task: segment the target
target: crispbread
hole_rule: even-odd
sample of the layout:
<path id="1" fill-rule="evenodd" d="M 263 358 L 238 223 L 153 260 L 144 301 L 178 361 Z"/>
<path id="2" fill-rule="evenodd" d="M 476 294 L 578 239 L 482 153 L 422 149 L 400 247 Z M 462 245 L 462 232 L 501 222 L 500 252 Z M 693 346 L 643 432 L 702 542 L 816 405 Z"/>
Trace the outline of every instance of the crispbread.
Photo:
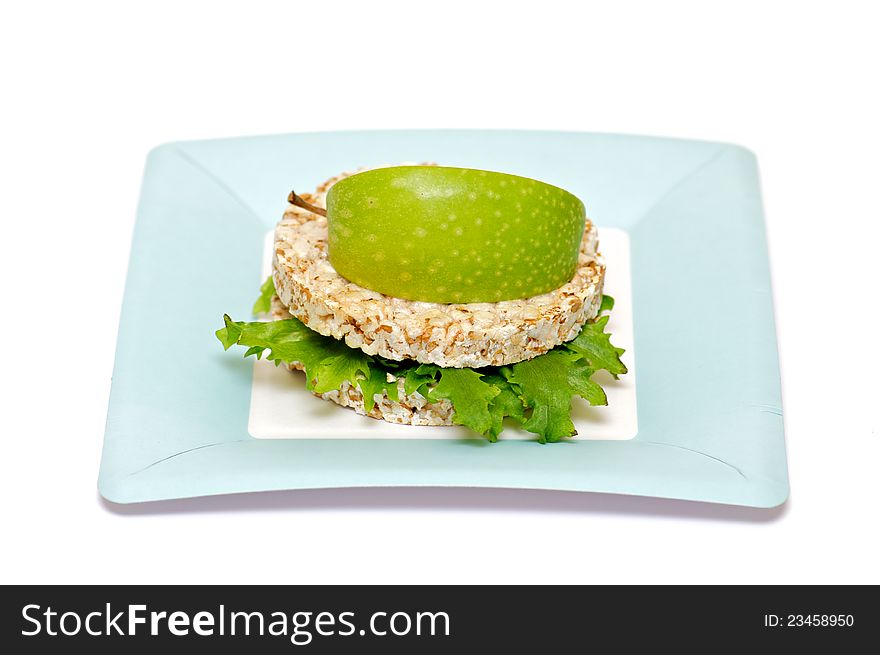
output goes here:
<path id="1" fill-rule="evenodd" d="M 348 346 L 393 360 L 412 359 L 445 367 L 462 368 L 507 365 L 538 356 L 575 337 L 586 322 L 598 314 L 603 288 L 605 266 L 599 253 L 596 227 L 588 220 L 581 245 L 578 267 L 572 280 L 552 292 L 531 298 L 490 303 L 438 304 L 393 298 L 364 288 L 345 279 L 334 270 L 327 258 L 327 219 L 291 204 L 276 228 L 274 245 L 273 274 L 277 294 L 289 313 L 320 334 L 343 340 Z M 345 174 L 324 182 L 313 194 L 299 194 L 311 203 L 323 207 L 327 190 Z"/>

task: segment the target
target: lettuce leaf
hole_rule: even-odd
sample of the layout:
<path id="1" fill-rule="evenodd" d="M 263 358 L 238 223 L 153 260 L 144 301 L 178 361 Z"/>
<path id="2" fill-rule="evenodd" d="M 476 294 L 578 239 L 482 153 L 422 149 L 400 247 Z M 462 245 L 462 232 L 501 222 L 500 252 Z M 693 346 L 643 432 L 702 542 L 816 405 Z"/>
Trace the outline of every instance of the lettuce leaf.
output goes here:
<path id="1" fill-rule="evenodd" d="M 428 397 L 432 399 L 441 398 L 449 400 L 453 404 L 455 411 L 452 418 L 454 424 L 467 426 L 482 435 L 488 434 L 493 426 L 493 416 L 489 408 L 494 398 L 500 393 L 500 389 L 482 379 L 484 375 L 472 369 L 441 368 L 440 378 L 430 391 Z"/>
<path id="2" fill-rule="evenodd" d="M 405 377 L 404 389 L 406 394 L 409 395 L 417 391 L 423 395 L 429 397 L 428 387 L 436 383 L 438 377 L 441 370 L 441 367 L 431 364 L 420 364 L 402 373 Z"/>
<path id="3" fill-rule="evenodd" d="M 215 333 L 225 350 L 237 345 L 248 347 L 243 356 L 265 357 L 277 365 L 297 362 L 304 366 L 309 390 L 320 393 L 337 389 L 346 381 L 360 389 L 364 397 L 365 410 L 369 413 L 375 405 L 375 396 L 384 394 L 393 401 L 399 400 L 397 380 L 402 378 L 406 395 L 419 392 L 430 401 L 448 400 L 455 406 L 454 423 L 468 427 L 493 442 L 502 434 L 504 419 L 511 419 L 536 435 L 541 443 L 558 441 L 576 434 L 570 415 L 573 397 L 579 396 L 593 405 L 607 405 L 607 398 L 601 386 L 591 379 L 596 370 L 604 369 L 616 378 L 628 371 L 620 358 L 625 351 L 613 345 L 607 332 L 608 313 L 615 303 L 610 296 L 603 296 L 598 317 L 585 325 L 575 339 L 533 359 L 508 366 L 477 369 L 454 369 L 408 361 L 392 361 L 348 347 L 341 341 L 316 333 L 294 318 L 268 322 L 236 322 L 224 315 L 224 327 Z M 271 276 L 262 286 L 260 296 L 254 306 L 254 313 L 268 313 L 275 290 Z"/>
<path id="4" fill-rule="evenodd" d="M 576 431 L 570 417 L 572 398 L 577 395 L 582 397 L 593 405 L 607 405 L 607 398 L 603 389 L 589 378 L 596 372 L 576 353 L 563 349 L 555 349 L 545 354 L 504 369 L 508 381 L 514 388 L 519 390 L 522 401 L 531 410 L 531 416 L 523 423 L 523 428 L 538 435 L 541 442 L 547 441 L 554 442 L 566 437 L 574 436 Z"/>
<path id="5" fill-rule="evenodd" d="M 226 314 L 223 327 L 215 333 L 226 350 L 235 345 L 248 346 L 245 357 L 255 355 L 259 360 L 265 353 L 267 360 L 272 361 L 277 365 L 297 362 L 304 366 L 308 390 L 320 393 L 336 389 L 346 380 L 356 386 L 361 379 L 370 377 L 370 357 L 358 349 L 349 348 L 342 342 L 316 333 L 296 319 L 262 322 L 235 322 Z"/>
<path id="6" fill-rule="evenodd" d="M 521 424 L 526 421 L 525 411 L 526 409 L 519 391 L 515 390 L 513 386 L 500 374 L 491 374 L 484 377 L 485 381 L 499 389 L 499 393 L 493 398 L 489 408 L 492 421 L 488 431 L 483 435 L 491 442 L 496 441 L 503 429 L 503 422 L 505 418 L 509 418 Z"/>
<path id="7" fill-rule="evenodd" d="M 388 372 L 380 366 L 370 364 L 369 369 L 369 375 L 364 379 L 359 380 L 358 383 L 364 398 L 364 408 L 366 413 L 370 413 L 375 405 L 375 395 L 380 395 L 384 392 L 388 398 L 394 401 L 399 401 L 398 387 L 396 380 L 388 382 Z"/>
<path id="8" fill-rule="evenodd" d="M 606 315 L 599 317 L 592 322 L 586 323 L 576 338 L 564 345 L 567 349 L 578 354 L 595 370 L 605 369 L 617 379 L 619 375 L 627 373 L 627 369 L 620 358 L 624 350 L 613 346 L 610 341 L 610 335 L 604 331 L 610 318 Z"/>
<path id="9" fill-rule="evenodd" d="M 252 312 L 254 315 L 267 314 L 271 311 L 271 302 L 272 298 L 276 293 L 273 277 L 270 275 L 260 288 L 260 295 L 253 305 Z"/>

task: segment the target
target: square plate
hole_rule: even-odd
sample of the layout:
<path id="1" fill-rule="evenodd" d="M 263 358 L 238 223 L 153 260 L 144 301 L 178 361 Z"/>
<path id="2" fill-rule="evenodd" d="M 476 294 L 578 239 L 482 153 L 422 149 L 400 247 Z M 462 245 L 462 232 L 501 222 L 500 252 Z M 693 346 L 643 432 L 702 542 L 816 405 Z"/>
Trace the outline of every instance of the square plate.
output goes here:
<path id="1" fill-rule="evenodd" d="M 311 133 L 166 144 L 152 151 L 147 161 L 122 312 L 98 490 L 107 500 L 123 503 L 263 490 L 375 486 L 454 486 L 536 488 L 644 495 L 763 507 L 779 506 L 789 495 L 772 299 L 756 162 L 752 153 L 735 145 L 645 137 L 562 132 L 421 130 Z M 637 398 L 638 434 L 631 440 L 583 440 L 547 445 L 518 440 L 497 442 L 439 439 L 254 439 L 248 432 L 253 365 L 222 350 L 213 335 L 225 311 L 235 317 L 248 317 L 260 271 L 264 236 L 281 216 L 290 187 L 312 188 L 332 174 L 358 167 L 426 159 L 449 165 L 499 170 L 550 181 L 580 196 L 597 225 L 627 231 L 630 240 L 634 343 L 638 358 Z"/>
<path id="2" fill-rule="evenodd" d="M 267 359 L 255 360 L 247 433 L 256 438 L 389 439 L 484 439 L 479 434 L 461 426 L 422 426 L 398 425 L 379 420 L 368 420 L 352 411 L 339 411 L 339 407 L 318 398 L 306 389 L 305 375 L 300 372 L 291 373 L 286 367 L 277 367 Z M 571 416 L 578 434 L 573 439 L 632 439 L 638 434 L 636 388 L 636 358 L 633 344 L 632 301 L 630 275 L 629 240 L 626 232 L 616 228 L 600 228 L 599 243 L 607 267 L 603 291 L 615 298 L 614 310 L 610 315 L 607 331 L 613 334 L 615 346 L 626 349 L 622 359 L 628 370 L 627 374 L 616 380 L 605 371 L 598 371 L 593 378 L 603 386 L 608 399 L 608 406 L 592 407 L 585 401 L 576 397 L 573 402 Z M 266 234 L 261 277 L 253 282 L 256 289 L 271 273 L 274 248 L 274 229 Z M 502 437 L 505 440 L 518 439 L 534 441 L 535 435 L 524 430 L 512 421 L 507 421 Z"/>

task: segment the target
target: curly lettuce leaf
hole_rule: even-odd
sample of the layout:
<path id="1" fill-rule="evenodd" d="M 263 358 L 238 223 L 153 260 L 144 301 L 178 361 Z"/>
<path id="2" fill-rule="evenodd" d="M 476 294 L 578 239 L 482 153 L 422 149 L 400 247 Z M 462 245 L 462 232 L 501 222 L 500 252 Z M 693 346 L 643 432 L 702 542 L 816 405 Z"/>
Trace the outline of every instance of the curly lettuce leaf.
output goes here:
<path id="1" fill-rule="evenodd" d="M 526 421 L 526 408 L 518 391 L 500 374 L 485 375 L 483 380 L 499 389 L 499 393 L 493 398 L 489 406 L 489 410 L 491 417 L 491 425 L 488 431 L 484 436 L 490 441 L 495 442 L 503 429 L 503 422 L 505 418 L 510 418 L 521 424 Z"/>
<path id="2" fill-rule="evenodd" d="M 371 374 L 368 358 L 362 351 L 350 348 L 341 343 L 339 347 L 333 348 L 336 352 L 328 356 L 324 356 L 319 363 L 305 366 L 308 388 L 312 391 L 319 394 L 331 391 L 338 390 L 345 381 L 349 381 L 355 386 L 360 386 L 364 379 L 371 379 Z"/>
<path id="3" fill-rule="evenodd" d="M 502 431 L 505 417 L 512 419 L 537 436 L 540 442 L 553 442 L 575 435 L 570 415 L 572 399 L 578 395 L 594 405 L 608 404 L 603 389 L 590 378 L 597 370 L 605 369 L 615 377 L 628 371 L 620 358 L 624 351 L 612 345 L 607 332 L 608 315 L 604 315 L 585 325 L 575 339 L 533 359 L 501 368 L 467 369 L 444 369 L 435 365 L 393 361 L 377 356 L 370 356 L 335 339 L 318 334 L 295 319 L 267 322 L 236 322 L 224 315 L 224 326 L 216 334 L 226 350 L 236 344 L 247 347 L 245 356 L 265 357 L 276 364 L 298 362 L 305 367 L 308 389 L 320 393 L 337 389 L 347 380 L 363 392 L 365 411 L 370 412 L 375 405 L 375 397 L 384 393 L 392 400 L 398 400 L 397 379 L 403 377 L 405 394 L 420 393 L 430 401 L 448 399 L 455 407 L 454 421 L 495 442 Z M 274 289 L 271 278 L 264 285 L 256 311 L 264 297 L 270 302 Z M 600 312 L 608 312 L 613 306 L 613 298 L 603 296 Z"/>
<path id="4" fill-rule="evenodd" d="M 610 341 L 611 335 L 604 331 L 609 319 L 606 315 L 584 325 L 577 337 L 564 345 L 566 349 L 579 355 L 595 370 L 606 370 L 616 378 L 620 375 L 626 373 L 627 369 L 620 358 L 625 350 L 613 346 Z"/>
<path id="5" fill-rule="evenodd" d="M 384 392 L 392 401 L 398 401 L 399 397 L 396 379 L 388 381 L 388 371 L 381 366 L 371 364 L 369 367 L 369 375 L 365 378 L 357 381 L 363 395 L 364 406 L 365 412 L 369 414 L 375 406 L 375 395 L 380 395 Z"/>
<path id="6" fill-rule="evenodd" d="M 248 346 L 245 357 L 253 355 L 259 358 L 266 354 L 266 358 L 278 365 L 298 362 L 304 366 L 309 390 L 319 393 L 337 389 L 345 380 L 357 385 L 360 379 L 370 377 L 369 356 L 357 349 L 350 348 L 342 342 L 316 333 L 294 318 L 268 322 L 235 322 L 228 316 L 224 316 L 224 327 L 216 332 L 216 336 L 227 350 L 234 345 Z"/>
<path id="7" fill-rule="evenodd" d="M 442 368 L 440 372 L 440 378 L 430 391 L 430 398 L 448 399 L 453 405 L 455 410 L 452 420 L 455 424 L 463 425 L 482 435 L 487 435 L 493 427 L 493 418 L 490 408 L 492 401 L 500 392 L 499 388 L 483 380 L 483 376 L 474 369 Z"/>
<path id="8" fill-rule="evenodd" d="M 427 398 L 429 394 L 428 387 L 436 383 L 439 374 L 442 369 L 438 366 L 431 364 L 421 364 L 404 372 L 405 377 L 404 388 L 406 394 L 410 395 L 417 391 Z"/>
<path id="9" fill-rule="evenodd" d="M 553 442 L 576 435 L 576 431 L 570 417 L 572 399 L 579 395 L 593 405 L 607 405 L 607 398 L 602 388 L 590 379 L 594 372 L 577 354 L 564 350 L 554 350 L 546 354 L 511 366 L 505 369 L 508 381 L 519 391 L 523 402 L 531 410 L 531 414 L 522 426 L 525 430 L 537 434 L 541 442 Z"/>
<path id="10" fill-rule="evenodd" d="M 269 276 L 265 282 L 261 285 L 260 294 L 253 306 L 252 311 L 253 315 L 268 314 L 271 310 L 271 299 L 276 293 L 273 277 Z"/>

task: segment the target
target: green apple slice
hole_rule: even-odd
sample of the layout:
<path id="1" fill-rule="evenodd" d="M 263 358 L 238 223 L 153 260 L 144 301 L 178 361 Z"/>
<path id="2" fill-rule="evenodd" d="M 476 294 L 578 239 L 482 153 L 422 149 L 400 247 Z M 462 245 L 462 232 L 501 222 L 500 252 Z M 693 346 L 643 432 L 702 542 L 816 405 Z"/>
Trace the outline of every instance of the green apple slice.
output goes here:
<path id="1" fill-rule="evenodd" d="M 575 273 L 585 222 L 585 206 L 576 196 L 557 187 L 520 176 L 472 169 L 430 166 L 402 166 L 368 170 L 334 183 L 327 195 L 327 214 L 329 234 L 329 260 L 338 273 L 357 284 L 393 297 L 440 303 L 494 302 L 543 294 L 569 282 Z"/>

